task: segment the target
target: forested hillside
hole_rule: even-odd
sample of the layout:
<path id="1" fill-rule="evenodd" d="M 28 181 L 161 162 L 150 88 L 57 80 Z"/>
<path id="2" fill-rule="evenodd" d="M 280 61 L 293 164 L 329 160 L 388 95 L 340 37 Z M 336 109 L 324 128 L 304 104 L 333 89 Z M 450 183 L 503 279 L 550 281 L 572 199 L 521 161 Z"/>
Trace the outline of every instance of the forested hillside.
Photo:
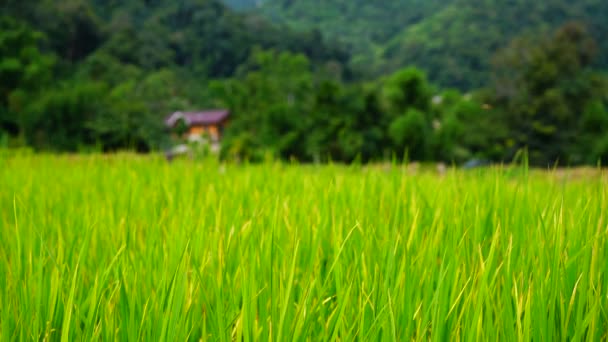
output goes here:
<path id="1" fill-rule="evenodd" d="M 344 41 L 351 47 L 353 54 L 352 64 L 367 69 L 374 75 L 379 75 L 407 65 L 415 65 L 427 71 L 431 80 L 443 86 L 453 86 L 462 89 L 474 89 L 488 82 L 491 57 L 496 50 L 521 34 L 546 34 L 568 21 L 575 20 L 585 22 L 595 38 L 600 41 L 602 55 L 608 55 L 608 43 L 604 37 L 608 34 L 608 1 L 596 0 L 545 0 L 541 1 L 525 0 L 389 0 L 377 1 L 355 0 L 266 0 L 259 11 L 270 18 L 298 29 L 318 28 L 330 37 Z M 608 67 L 608 58 L 599 59 L 597 66 Z M 241 0 L 241 7 L 247 5 Z"/>
<path id="2" fill-rule="evenodd" d="M 160 150 L 185 141 L 163 127 L 163 118 L 172 111 L 228 108 L 232 116 L 222 138 L 221 159 L 261 161 L 268 157 L 302 161 L 362 161 L 403 160 L 461 162 L 473 159 L 510 162 L 527 149 L 530 162 L 536 165 L 608 163 L 608 80 L 604 68 L 608 55 L 605 38 L 608 12 L 604 1 L 583 0 L 568 4 L 559 0 L 537 2 L 496 0 L 312 1 L 305 0 L 253 2 L 231 1 L 238 11 L 217 0 L 42 0 L 34 2 L 6 0 L 0 4 L 0 147 L 31 147 L 38 151 L 114 151 L 124 149 L 143 151 Z"/>
<path id="3" fill-rule="evenodd" d="M 336 44 L 325 44 L 317 32 L 294 32 L 252 15 L 237 14 L 217 0 L 150 1 L 66 0 L 44 0 L 33 2 L 17 0 L 6 0 L 0 6 L 0 138 L 6 132 L 26 144 L 41 148 L 71 150 L 97 144 L 105 150 L 129 146 L 146 150 L 157 146 L 162 137 L 162 117 L 171 110 L 211 106 L 207 84 L 210 79 L 230 77 L 248 60 L 254 49 L 271 49 L 303 54 L 312 61 L 313 68 L 322 68 L 327 64 L 338 74 L 350 56 Z"/>
<path id="4" fill-rule="evenodd" d="M 73 62 L 78 62 L 95 54 L 109 54 L 123 64 L 131 64 L 150 69 L 169 66 L 195 66 L 200 76 L 222 76 L 231 75 L 237 66 L 244 62 L 254 46 L 305 53 L 314 61 L 329 60 L 346 61 L 348 55 L 335 44 L 325 45 L 313 30 L 294 32 L 268 22 L 258 16 L 237 14 L 230 10 L 218 0 L 200 0 L 166 1 L 162 0 L 142 1 L 71 0 L 27 2 L 11 0 L 2 14 L 30 25 L 32 29 L 45 34 L 48 47 L 60 57 Z"/>
<path id="5" fill-rule="evenodd" d="M 226 4 L 230 7 L 237 10 L 249 10 L 263 6 L 266 1 L 267 0 L 223 0 L 225 4 Z"/>

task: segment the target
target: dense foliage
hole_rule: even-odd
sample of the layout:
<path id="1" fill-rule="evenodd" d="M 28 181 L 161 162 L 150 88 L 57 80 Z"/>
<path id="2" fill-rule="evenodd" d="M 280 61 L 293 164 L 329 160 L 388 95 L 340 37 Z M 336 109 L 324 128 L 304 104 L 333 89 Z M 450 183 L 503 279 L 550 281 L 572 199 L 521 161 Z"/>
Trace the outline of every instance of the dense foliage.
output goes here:
<path id="1" fill-rule="evenodd" d="M 594 39 L 602 31 L 601 4 L 581 2 L 552 13 L 553 3 L 514 6 L 504 13 L 504 27 L 495 32 L 473 21 L 467 26 L 485 34 L 496 33 L 502 40 L 486 36 L 471 39 L 477 53 L 458 40 L 473 37 L 453 29 L 423 37 L 432 18 L 465 18 L 473 2 L 411 2 L 362 4 L 358 10 L 374 12 L 370 18 L 356 15 L 354 3 L 344 3 L 343 13 L 352 13 L 354 28 L 361 19 L 384 24 L 383 12 L 400 14 L 421 44 L 432 44 L 436 60 L 393 36 L 400 28 L 377 24 L 369 42 L 390 41 L 397 50 L 393 66 L 371 79 L 362 78 L 368 68 L 356 67 L 362 60 L 367 67 L 387 60 L 387 50 L 376 43 L 372 60 L 359 59 L 366 51 L 363 32 L 355 34 L 364 44 L 350 50 L 324 36 L 319 30 L 301 31 L 304 23 L 294 31 L 268 22 L 256 13 L 235 12 L 216 0 L 100 1 L 64 0 L 31 2 L 8 1 L 3 4 L 0 27 L 0 145 L 29 145 L 39 150 L 72 151 L 134 149 L 142 152 L 173 145 L 162 119 L 171 111 L 224 107 L 233 113 L 222 144 L 222 158 L 260 160 L 268 156 L 305 161 L 373 161 L 396 159 L 461 163 L 474 158 L 509 162 L 522 150 L 528 148 L 531 162 L 541 165 L 608 162 L 608 110 L 608 81 L 598 68 L 606 60 L 605 41 Z M 480 17 L 487 10 L 499 11 L 501 6 L 489 0 L 475 7 Z M 537 26 L 542 12 L 547 10 L 542 30 L 514 37 L 509 44 L 507 38 Z M 572 11 L 578 11 L 584 22 L 569 22 L 549 31 Z M 450 84 L 462 87 L 483 83 L 483 88 L 465 93 L 440 86 Z M 527 8 L 529 17 L 518 30 L 506 32 Z M 470 69 L 459 67 L 462 53 L 471 53 Z M 254 5 L 263 12 L 279 5 L 271 1 Z M 457 77 L 436 74 L 456 71 L 471 84 L 460 83 Z M 420 60 L 432 63 L 425 66 L 408 57 L 406 53 L 421 53 Z M 454 4 L 463 8 L 456 17 L 447 15 Z M 284 3 L 282 13 L 302 2 Z M 447 48 L 433 39 L 445 39 L 454 45 Z M 333 36 L 331 25 L 339 25 L 334 21 L 322 30 Z M 420 12 L 407 11 L 400 7 L 408 5 Z M 333 16 L 331 7 L 321 13 Z M 408 65 L 409 61 L 430 71 Z"/>
<path id="2" fill-rule="evenodd" d="M 314 75 L 304 56 L 259 51 L 236 78 L 214 83 L 213 97 L 234 111 L 235 117 L 226 140 L 226 153 L 260 160 L 266 152 L 286 159 L 293 157 L 302 160 L 320 160 L 363 161 L 405 157 L 413 160 L 459 162 L 475 158 L 509 162 L 523 149 L 528 149 L 531 162 L 536 165 L 596 163 L 608 161 L 605 133 L 608 129 L 608 79 L 592 69 L 597 50 L 595 42 L 581 25 L 571 22 L 545 38 L 518 39 L 493 58 L 493 80 L 487 87 L 473 94 L 464 95 L 455 90 L 440 91 L 429 83 L 424 72 L 414 68 L 406 68 L 370 83 L 345 84 Z"/>
<path id="3" fill-rule="evenodd" d="M 518 147 L 528 147 L 532 161 L 536 163 L 549 163 L 559 161 L 575 164 L 583 162 L 593 163 L 601 159 L 605 161 L 608 156 L 606 148 L 606 134 L 608 130 L 608 113 L 606 109 L 606 102 L 608 95 L 608 79 L 599 74 L 594 73 L 591 67 L 597 53 L 597 46 L 582 26 L 573 23 L 564 26 L 548 39 L 516 40 L 496 56 L 495 65 L 494 81 L 490 89 L 491 101 L 502 112 L 496 117 L 507 126 L 510 140 Z"/>
<path id="4" fill-rule="evenodd" d="M 522 34 L 553 30 L 568 21 L 574 20 L 586 22 L 595 39 L 601 42 L 602 55 L 608 56 L 608 44 L 604 38 L 608 33 L 608 2 L 595 0 L 546 0 L 540 1 L 518 0 L 514 1 L 500 0 L 389 0 L 378 1 L 356 0 L 345 1 L 335 0 L 266 0 L 262 2 L 249 0 L 231 0 L 242 8 L 249 4 L 268 17 L 298 29 L 318 28 L 332 38 L 342 40 L 351 47 L 353 54 L 353 64 L 376 75 L 397 70 L 405 64 L 414 65 L 427 71 L 432 82 L 448 87 L 455 87 L 466 90 L 483 86 L 489 80 L 490 58 L 497 49 L 504 46 L 513 38 Z M 603 57 L 597 64 L 608 69 L 608 57 Z"/>
<path id="5" fill-rule="evenodd" d="M 118 147 L 133 147 L 148 149 L 156 146 L 164 132 L 160 131 L 161 118 L 171 110 L 207 105 L 206 84 L 212 78 L 231 76 L 256 47 L 304 54 L 320 68 L 326 63 L 342 68 L 349 56 L 337 46 L 323 44 L 322 38 L 313 33 L 296 33 L 271 24 L 257 17 L 235 14 L 216 0 L 152 1 L 96 1 L 64 0 L 32 2 L 10 1 L 4 4 L 0 18 L 0 128 L 36 147 L 67 150 L 98 143 L 106 150 Z M 61 137 L 57 140 L 49 135 L 57 134 Z"/>
<path id="6" fill-rule="evenodd" d="M 128 155 L 92 156 L 7 155 L 0 154 L 0 340 L 99 341 L 513 341 L 603 341 L 608 330 L 608 232 L 606 228 L 608 194 L 606 174 L 594 169 L 581 174 L 498 167 L 480 171 L 450 170 L 444 174 L 421 170 L 415 173 L 406 166 L 302 166 L 279 163 L 244 165 L 181 161 L 170 164 L 157 157 Z"/>

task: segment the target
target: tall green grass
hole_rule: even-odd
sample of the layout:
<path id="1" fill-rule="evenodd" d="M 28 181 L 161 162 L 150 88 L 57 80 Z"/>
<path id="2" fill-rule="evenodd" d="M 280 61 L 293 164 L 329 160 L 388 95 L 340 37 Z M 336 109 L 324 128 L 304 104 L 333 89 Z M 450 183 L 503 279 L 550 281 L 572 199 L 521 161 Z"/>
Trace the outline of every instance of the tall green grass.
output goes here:
<path id="1" fill-rule="evenodd" d="M 266 163 L 262 165 L 222 165 L 212 162 L 179 161 L 169 164 L 159 157 L 0 155 L 0 336 L 2 340 L 87 340 L 172 341 L 195 340 L 226 341 L 273 341 L 482 340 L 606 340 L 608 328 L 608 197 L 606 176 L 598 173 L 566 177 L 558 173 L 499 168 L 470 171 L 449 170 L 444 176 L 428 170 L 413 174 L 407 167 L 305 166 Z"/>

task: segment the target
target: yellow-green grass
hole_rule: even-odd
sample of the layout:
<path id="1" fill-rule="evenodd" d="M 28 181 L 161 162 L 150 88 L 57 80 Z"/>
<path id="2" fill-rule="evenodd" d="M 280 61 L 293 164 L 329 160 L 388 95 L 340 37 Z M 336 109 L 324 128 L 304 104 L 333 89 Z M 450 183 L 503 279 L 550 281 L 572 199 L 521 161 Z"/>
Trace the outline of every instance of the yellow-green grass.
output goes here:
<path id="1" fill-rule="evenodd" d="M 303 166 L 275 163 L 256 165 L 221 165 L 213 161 L 197 162 L 182 160 L 169 164 L 160 157 L 127 155 L 96 156 L 9 155 L 0 153 L 0 340 L 102 340 L 161 341 L 206 340 L 215 341 L 290 340 L 393 341 L 426 340 L 509 341 L 606 340 L 608 328 L 608 208 L 607 177 L 600 171 L 564 178 L 565 172 L 528 171 L 524 168 L 497 167 L 470 171 L 449 170 L 441 176 L 432 170 L 415 172 L 395 164 L 381 167 L 341 166 Z"/>

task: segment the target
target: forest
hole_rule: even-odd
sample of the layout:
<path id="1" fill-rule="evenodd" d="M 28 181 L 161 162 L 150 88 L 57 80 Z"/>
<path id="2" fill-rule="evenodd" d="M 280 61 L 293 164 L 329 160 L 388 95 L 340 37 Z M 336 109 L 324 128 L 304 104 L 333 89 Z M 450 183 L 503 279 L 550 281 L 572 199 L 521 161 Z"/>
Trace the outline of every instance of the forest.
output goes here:
<path id="1" fill-rule="evenodd" d="M 378 76 L 394 71 L 404 65 L 412 65 L 427 71 L 432 82 L 447 87 L 455 87 L 463 91 L 484 87 L 490 79 L 491 59 L 496 50 L 507 45 L 511 39 L 524 35 L 546 35 L 568 21 L 583 22 L 591 34 L 600 44 L 601 55 L 595 65 L 604 68 L 608 67 L 608 43 L 602 37 L 608 29 L 608 2 L 595 0 L 568 1 L 564 0 L 390 0 L 376 1 L 354 0 L 348 1 L 326 0 L 226 0 L 236 8 L 246 9 L 298 29 L 318 28 L 330 38 L 339 40 L 349 47 L 352 55 L 351 64 L 358 67 L 364 67 L 369 75 Z"/>
<path id="2" fill-rule="evenodd" d="M 228 5 L 217 0 L 139 0 L 119 1 L 87 0 L 33 1 L 5 0 L 0 7 L 0 146 L 17 147 L 28 146 L 38 151 L 71 152 L 134 150 L 141 152 L 162 150 L 174 143 L 163 126 L 163 118 L 172 111 L 206 108 L 229 108 L 233 115 L 222 143 L 221 158 L 256 161 L 271 156 L 285 160 L 312 161 L 371 162 L 389 159 L 461 163 L 471 159 L 508 162 L 525 149 L 532 164 L 541 166 L 608 163 L 608 45 L 600 38 L 608 32 L 608 5 L 601 1 L 585 0 L 573 3 L 557 0 L 539 2 L 495 0 L 405 1 L 361 2 L 299 0 L 227 1 Z"/>

